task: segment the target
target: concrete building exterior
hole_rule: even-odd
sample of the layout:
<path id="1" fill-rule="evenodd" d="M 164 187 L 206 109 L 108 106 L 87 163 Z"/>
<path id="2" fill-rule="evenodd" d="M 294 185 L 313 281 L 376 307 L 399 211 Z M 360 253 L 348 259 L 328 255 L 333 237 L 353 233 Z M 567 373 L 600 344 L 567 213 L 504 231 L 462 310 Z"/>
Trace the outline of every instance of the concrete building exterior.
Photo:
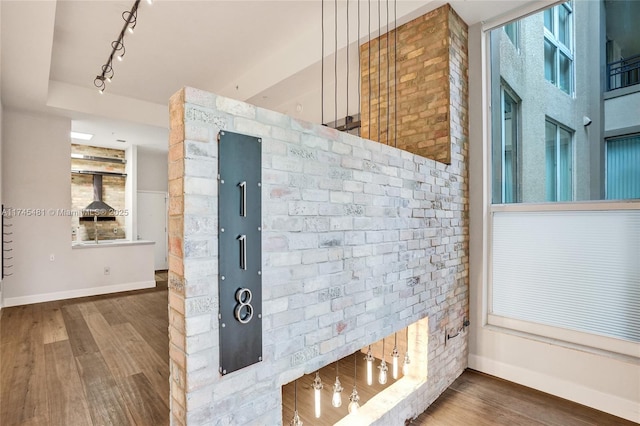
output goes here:
<path id="1" fill-rule="evenodd" d="M 616 33 L 609 28 L 619 28 L 623 13 L 627 13 L 619 3 L 583 1 L 565 3 L 508 24 L 491 32 L 491 51 L 493 194 L 493 203 L 600 200 L 618 196 L 606 194 L 607 174 L 613 175 L 616 171 L 606 167 L 607 138 L 636 133 L 640 120 L 640 86 L 636 85 L 637 62 L 620 74 L 611 73 L 609 65 L 623 58 L 621 46 L 625 46 L 625 55 L 640 53 L 636 46 L 623 40 L 611 39 Z M 554 148 L 554 135 L 558 140 Z"/>

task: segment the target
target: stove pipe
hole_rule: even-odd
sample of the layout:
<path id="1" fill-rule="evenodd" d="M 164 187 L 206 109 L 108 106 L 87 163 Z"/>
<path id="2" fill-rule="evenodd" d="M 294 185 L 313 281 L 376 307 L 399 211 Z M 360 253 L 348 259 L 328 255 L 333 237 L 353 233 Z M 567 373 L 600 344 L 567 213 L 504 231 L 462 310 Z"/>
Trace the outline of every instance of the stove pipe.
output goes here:
<path id="1" fill-rule="evenodd" d="M 116 219 L 112 207 L 102 201 L 103 182 L 103 176 L 100 174 L 93 174 L 93 189 L 94 201 L 84 208 L 79 221 L 94 221 L 96 216 L 98 221 L 115 221 Z"/>

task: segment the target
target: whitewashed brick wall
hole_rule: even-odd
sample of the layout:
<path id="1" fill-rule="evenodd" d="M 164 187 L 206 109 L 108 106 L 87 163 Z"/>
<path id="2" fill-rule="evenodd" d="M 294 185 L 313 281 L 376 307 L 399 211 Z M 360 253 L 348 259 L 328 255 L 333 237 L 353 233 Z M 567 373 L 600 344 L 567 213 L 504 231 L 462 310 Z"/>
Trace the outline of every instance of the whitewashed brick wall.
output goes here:
<path id="1" fill-rule="evenodd" d="M 417 370 L 429 374 L 402 402 L 392 405 L 388 414 L 377 414 L 369 421 L 381 425 L 403 425 L 405 420 L 423 411 L 467 366 L 466 333 L 445 343 L 446 330 L 453 334 L 468 314 L 466 139 L 461 135 L 452 135 L 452 165 L 445 165 L 400 150 L 192 88 L 185 88 L 171 99 L 172 131 L 170 155 L 171 203 L 170 218 L 170 309 L 172 424 L 205 425 L 281 425 L 281 386 L 426 317 L 429 330 L 409 342 L 420 342 L 412 349 L 428 354 L 428 365 Z M 217 134 L 221 129 L 262 138 L 263 264 L 263 362 L 224 376 L 219 375 L 217 241 Z"/>

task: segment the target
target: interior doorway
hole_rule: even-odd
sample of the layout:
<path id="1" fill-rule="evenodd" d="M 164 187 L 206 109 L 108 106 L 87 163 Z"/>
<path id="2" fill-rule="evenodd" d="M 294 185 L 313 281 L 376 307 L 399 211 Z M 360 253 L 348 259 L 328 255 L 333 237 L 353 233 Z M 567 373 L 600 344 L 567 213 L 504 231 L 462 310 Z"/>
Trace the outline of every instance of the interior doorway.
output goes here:
<path id="1" fill-rule="evenodd" d="M 167 205 L 168 195 L 166 192 L 154 191 L 137 191 L 137 239 L 142 240 L 155 241 L 154 256 L 154 267 L 155 271 L 168 269 L 167 237 Z"/>

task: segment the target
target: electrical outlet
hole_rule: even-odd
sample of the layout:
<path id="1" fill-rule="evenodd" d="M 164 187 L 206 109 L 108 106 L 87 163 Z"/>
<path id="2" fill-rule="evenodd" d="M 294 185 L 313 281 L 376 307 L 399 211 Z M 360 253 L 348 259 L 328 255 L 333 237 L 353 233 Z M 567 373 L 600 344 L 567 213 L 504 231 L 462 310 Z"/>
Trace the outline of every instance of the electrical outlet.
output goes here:
<path id="1" fill-rule="evenodd" d="M 104 275 L 110 275 L 110 268 L 109 266 L 105 266 L 104 269 Z"/>

